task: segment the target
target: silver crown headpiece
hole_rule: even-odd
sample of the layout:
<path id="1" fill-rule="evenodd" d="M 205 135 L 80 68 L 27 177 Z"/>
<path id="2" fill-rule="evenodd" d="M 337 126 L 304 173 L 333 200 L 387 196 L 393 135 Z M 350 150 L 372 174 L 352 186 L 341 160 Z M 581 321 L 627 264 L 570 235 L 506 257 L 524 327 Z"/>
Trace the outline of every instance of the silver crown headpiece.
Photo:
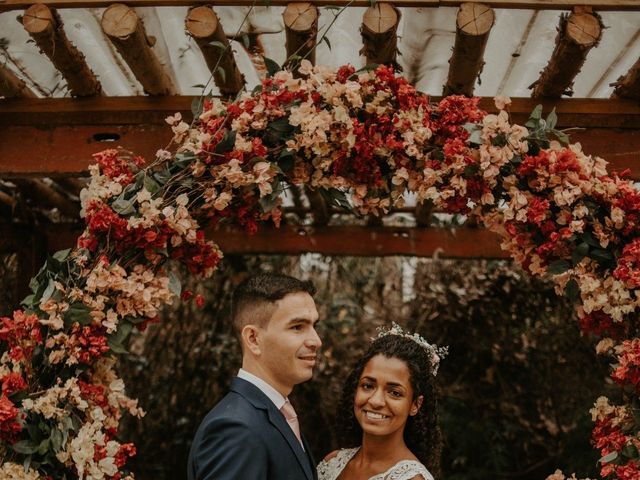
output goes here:
<path id="1" fill-rule="evenodd" d="M 440 361 L 448 354 L 448 347 L 440 347 L 431 344 L 418 333 L 411 333 L 404 331 L 397 323 L 393 322 L 390 328 L 385 326 L 377 327 L 378 334 L 374 340 L 390 335 L 397 335 L 412 340 L 424 349 L 428 353 L 431 363 L 431 373 L 436 377 L 438 370 Z"/>

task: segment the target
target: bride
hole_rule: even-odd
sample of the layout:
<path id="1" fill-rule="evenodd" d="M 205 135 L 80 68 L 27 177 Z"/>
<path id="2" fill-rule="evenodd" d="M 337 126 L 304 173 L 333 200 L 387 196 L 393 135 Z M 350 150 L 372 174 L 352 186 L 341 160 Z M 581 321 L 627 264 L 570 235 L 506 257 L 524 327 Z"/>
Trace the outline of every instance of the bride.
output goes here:
<path id="1" fill-rule="evenodd" d="M 394 322 L 392 329 L 383 329 L 347 378 L 341 400 L 338 425 L 343 429 L 342 436 L 347 447 L 331 453 L 318 465 L 318 480 L 433 480 L 432 472 L 438 475 L 441 449 L 441 439 L 437 419 L 435 381 L 439 360 L 446 352 L 446 348 L 438 348 L 429 344 L 417 334 L 407 334 Z"/>

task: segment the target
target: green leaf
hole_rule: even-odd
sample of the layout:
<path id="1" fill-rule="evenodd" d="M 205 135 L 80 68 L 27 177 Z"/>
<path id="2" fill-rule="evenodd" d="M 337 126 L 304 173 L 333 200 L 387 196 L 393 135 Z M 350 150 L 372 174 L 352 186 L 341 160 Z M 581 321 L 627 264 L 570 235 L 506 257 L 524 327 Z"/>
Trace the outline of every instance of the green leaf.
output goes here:
<path id="1" fill-rule="evenodd" d="M 37 451 L 40 455 L 44 455 L 49 449 L 50 445 L 50 440 L 47 438 L 42 441 L 38 447 Z"/>
<path id="2" fill-rule="evenodd" d="M 71 247 L 70 249 L 61 250 L 54 253 L 52 257 L 57 260 L 57 261 L 62 262 L 66 261 L 71 251 Z"/>
<path id="3" fill-rule="evenodd" d="M 547 124 L 547 128 L 552 131 L 555 127 L 557 123 L 557 115 L 554 108 L 551 113 L 547 116 L 546 122 Z"/>
<path id="4" fill-rule="evenodd" d="M 622 452 L 621 450 L 622 455 L 630 459 L 637 459 L 639 455 L 639 452 L 636 446 L 632 444 L 628 444 L 623 447 Z"/>
<path id="5" fill-rule="evenodd" d="M 191 103 L 191 110 L 194 117 L 194 118 L 198 118 L 202 113 L 203 109 L 203 98 L 201 97 L 195 97 Z"/>
<path id="6" fill-rule="evenodd" d="M 283 117 L 269 123 L 268 125 L 268 129 L 277 132 L 283 136 L 292 132 L 293 128 L 289 123 L 288 118 Z"/>
<path id="7" fill-rule="evenodd" d="M 171 271 L 170 271 L 168 275 L 169 279 L 169 283 L 168 287 L 171 292 L 175 295 L 179 297 L 181 294 L 181 284 L 180 279 L 176 274 L 175 272 Z"/>
<path id="8" fill-rule="evenodd" d="M 555 136 L 559 142 L 563 144 L 568 145 L 570 141 L 569 136 L 563 132 L 558 130 L 552 129 L 551 134 Z"/>
<path id="9" fill-rule="evenodd" d="M 556 260 L 549 265 L 547 270 L 550 275 L 557 275 L 562 273 L 571 268 L 571 264 L 565 260 Z"/>
<path id="10" fill-rule="evenodd" d="M 572 261 L 573 265 L 577 265 L 589 252 L 589 245 L 585 242 L 581 242 L 575 249 L 572 254 Z"/>
<path id="11" fill-rule="evenodd" d="M 54 452 L 57 453 L 62 449 L 63 443 L 62 444 L 63 438 L 63 434 L 57 427 L 53 427 L 51 431 L 50 440 L 51 446 Z"/>
<path id="12" fill-rule="evenodd" d="M 281 67 L 278 63 L 271 59 L 267 57 L 263 57 L 264 62 L 267 69 L 268 75 L 269 78 L 279 71 L 283 69 Z M 290 61 L 294 61 L 291 57 L 287 60 Z"/>
<path id="13" fill-rule="evenodd" d="M 251 44 L 251 40 L 248 34 L 246 33 L 244 33 L 241 35 L 241 39 L 244 46 L 247 50 L 250 48 Z"/>
<path id="14" fill-rule="evenodd" d="M 614 256 L 610 251 L 600 248 L 594 249 L 589 253 L 589 257 L 601 263 L 607 263 L 614 260 Z"/>
<path id="15" fill-rule="evenodd" d="M 327 44 L 328 49 L 331 51 L 332 48 L 329 40 L 327 36 L 325 36 L 321 39 Z"/>
<path id="16" fill-rule="evenodd" d="M 216 69 L 215 73 L 218 75 L 218 76 L 221 82 L 224 83 L 226 82 L 226 72 L 224 68 L 220 66 Z"/>
<path id="17" fill-rule="evenodd" d="M 618 456 L 618 452 L 616 452 L 614 451 L 603 457 L 599 459 L 599 463 L 610 463 L 615 460 Z"/>
<path id="18" fill-rule="evenodd" d="M 278 198 L 283 191 L 283 187 L 279 177 L 276 177 L 272 184 L 272 191 L 270 194 L 260 198 L 259 202 L 263 212 L 267 213 L 271 211 L 276 207 Z"/>
<path id="19" fill-rule="evenodd" d="M 534 109 L 530 115 L 529 119 L 538 120 L 542 119 L 542 114 L 543 106 L 539 103 Z"/>
<path id="20" fill-rule="evenodd" d="M 23 454 L 31 454 L 35 453 L 38 449 L 39 445 L 34 443 L 30 440 L 22 440 L 10 446 L 15 452 Z"/>
<path id="21" fill-rule="evenodd" d="M 339 208 L 342 208 L 346 210 L 351 210 L 352 207 L 347 197 L 345 192 L 334 188 L 328 189 L 322 188 L 318 190 L 320 194 L 324 197 L 328 205 L 333 205 Z"/>
<path id="22" fill-rule="evenodd" d="M 217 144 L 215 149 L 215 153 L 221 154 L 233 150 L 235 144 L 236 132 L 231 130 L 227 130 L 224 135 L 222 140 Z"/>
<path id="23" fill-rule="evenodd" d="M 64 314 L 64 319 L 65 325 L 69 326 L 76 322 L 84 326 L 90 325 L 92 321 L 92 318 L 90 314 L 91 310 L 88 306 L 80 302 L 77 302 L 70 305 L 68 309 Z"/>
<path id="24" fill-rule="evenodd" d="M 108 340 L 108 345 L 114 353 L 124 354 L 128 353 L 128 349 L 123 346 L 125 342 L 132 330 L 133 326 L 131 323 L 125 321 L 121 321 L 116 332 L 113 333 Z"/>
<path id="25" fill-rule="evenodd" d="M 147 175 L 146 175 L 144 179 L 144 188 L 152 194 L 152 195 L 156 193 L 160 190 L 160 186 L 151 176 Z"/>
<path id="26" fill-rule="evenodd" d="M 41 298 L 40 299 L 41 302 L 46 301 L 51 297 L 55 290 L 55 283 L 53 279 L 50 279 L 46 288 L 43 293 Z"/>
<path id="27" fill-rule="evenodd" d="M 210 42 L 206 45 L 212 46 L 221 50 L 224 51 L 227 49 L 227 46 L 221 42 L 219 41 L 215 41 L 215 40 Z"/>
<path id="28" fill-rule="evenodd" d="M 134 205 L 135 200 L 135 196 L 128 200 L 124 198 L 122 193 L 115 201 L 111 203 L 111 206 L 115 212 L 121 215 L 129 215 L 135 212 Z"/>
<path id="29" fill-rule="evenodd" d="M 294 165 L 294 152 L 289 150 L 285 148 L 281 152 L 277 160 L 277 164 L 282 171 L 286 173 L 291 171 Z"/>
<path id="30" fill-rule="evenodd" d="M 579 296 L 580 292 L 578 283 L 575 279 L 571 279 L 567 284 L 563 293 L 565 297 L 573 301 L 577 300 Z"/>
<path id="31" fill-rule="evenodd" d="M 599 240 L 596 239 L 591 232 L 584 232 L 581 236 L 582 240 L 589 245 L 597 248 L 601 248 L 601 244 L 600 244 Z"/>

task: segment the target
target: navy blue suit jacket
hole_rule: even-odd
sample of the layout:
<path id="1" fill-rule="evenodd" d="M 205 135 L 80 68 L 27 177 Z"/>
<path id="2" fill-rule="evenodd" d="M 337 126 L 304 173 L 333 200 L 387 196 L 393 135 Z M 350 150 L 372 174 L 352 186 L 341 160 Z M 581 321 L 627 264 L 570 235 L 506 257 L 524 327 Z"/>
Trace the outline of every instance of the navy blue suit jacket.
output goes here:
<path id="1" fill-rule="evenodd" d="M 188 480 L 313 480 L 317 478 L 315 464 L 308 445 L 303 436 L 304 450 L 282 414 L 262 391 L 251 383 L 236 377 L 232 383 L 230 391 L 206 416 L 197 430 L 189 455 L 188 464 Z"/>

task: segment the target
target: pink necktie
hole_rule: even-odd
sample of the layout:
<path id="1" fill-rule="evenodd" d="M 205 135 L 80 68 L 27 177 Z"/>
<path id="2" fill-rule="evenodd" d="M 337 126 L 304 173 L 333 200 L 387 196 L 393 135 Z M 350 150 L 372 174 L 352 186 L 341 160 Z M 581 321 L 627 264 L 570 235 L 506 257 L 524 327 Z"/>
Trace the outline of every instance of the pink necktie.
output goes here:
<path id="1" fill-rule="evenodd" d="M 296 413 L 291 403 L 287 399 L 285 403 L 280 410 L 284 416 L 293 431 L 302 446 L 302 443 L 299 424 Z"/>

